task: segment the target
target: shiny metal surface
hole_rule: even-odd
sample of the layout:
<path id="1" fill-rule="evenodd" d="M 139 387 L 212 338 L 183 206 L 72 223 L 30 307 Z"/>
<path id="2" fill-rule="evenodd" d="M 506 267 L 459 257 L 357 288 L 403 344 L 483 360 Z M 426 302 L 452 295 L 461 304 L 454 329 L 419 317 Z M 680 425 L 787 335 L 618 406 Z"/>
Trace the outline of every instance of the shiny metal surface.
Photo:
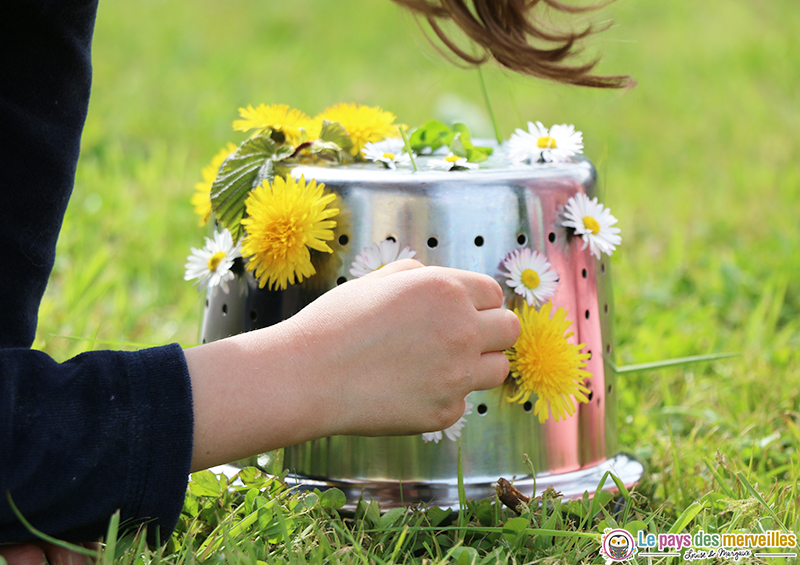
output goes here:
<path id="1" fill-rule="evenodd" d="M 301 491 L 312 491 L 316 488 L 322 490 L 335 487 L 343 491 L 347 500 L 343 510 L 354 511 L 360 497 L 378 502 L 382 511 L 410 504 L 435 505 L 444 508 L 459 509 L 458 487 L 457 481 L 427 482 L 373 481 L 312 479 L 291 473 L 285 479 L 287 484 Z M 512 477 L 502 477 L 512 480 L 515 487 L 529 497 L 540 496 L 549 486 L 561 493 L 565 499 L 579 499 L 586 492 L 593 495 L 606 472 L 611 472 L 629 489 L 642 477 L 644 466 L 632 456 L 622 453 L 591 466 L 571 472 L 557 474 L 537 473 L 535 483 L 531 476 L 520 479 Z M 465 494 L 467 499 L 478 500 L 494 496 L 496 480 L 492 482 L 465 482 Z M 210 469 L 216 473 L 222 473 L 231 479 L 240 469 L 239 465 L 223 465 Z M 615 482 L 608 477 L 603 486 L 603 490 L 616 490 Z"/>
<path id="2" fill-rule="evenodd" d="M 530 247 L 544 253 L 559 275 L 560 283 L 552 303 L 568 310 L 576 343 L 584 343 L 592 355 L 587 368 L 594 376 L 586 382 L 592 393 L 589 404 L 580 404 L 576 415 L 558 423 L 551 418 L 542 425 L 533 415 L 532 403 L 508 405 L 497 390 L 471 393 L 468 400 L 475 406 L 461 437 L 464 480 L 482 493 L 501 476 L 531 479 L 522 454 L 529 454 L 539 479 L 555 480 L 563 492 L 576 477 L 595 477 L 597 472 L 621 461 L 616 454 L 616 379 L 603 358 L 614 353 L 609 260 L 596 260 L 560 227 L 559 215 L 568 198 L 579 191 L 594 195 L 597 172 L 585 158 L 572 163 L 509 167 L 499 156 L 477 171 L 390 171 L 372 163 L 345 167 L 297 167 L 292 174 L 317 179 L 339 195 L 342 212 L 332 245 L 335 252 L 316 263 L 318 275 L 285 291 L 259 291 L 251 276 L 238 279 L 227 295 L 216 289 L 209 293 L 200 336 L 204 342 L 275 323 L 293 314 L 325 291 L 352 278 L 349 272 L 352 261 L 365 247 L 389 237 L 413 248 L 423 264 L 461 268 L 497 276 L 503 256 L 517 248 Z M 374 438 L 336 436 L 286 448 L 285 465 L 293 474 L 339 486 L 352 484 L 356 497 L 364 489 L 387 503 L 394 495 L 385 494 L 402 482 L 405 502 L 451 500 L 457 473 L 458 444 L 445 440 L 437 444 L 423 442 L 419 436 Z M 626 468 L 632 483 L 639 478 L 629 461 Z"/>

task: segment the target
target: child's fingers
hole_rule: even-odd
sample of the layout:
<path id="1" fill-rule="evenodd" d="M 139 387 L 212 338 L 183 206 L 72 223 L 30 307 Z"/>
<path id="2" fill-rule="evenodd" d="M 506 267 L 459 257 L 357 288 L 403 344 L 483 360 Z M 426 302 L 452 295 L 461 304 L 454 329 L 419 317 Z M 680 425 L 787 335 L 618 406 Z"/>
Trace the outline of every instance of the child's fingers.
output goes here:
<path id="1" fill-rule="evenodd" d="M 489 390 L 497 387 L 503 384 L 509 373 L 509 361 L 503 352 L 499 351 L 493 351 L 482 354 L 475 371 L 472 390 Z"/>
<path id="2" fill-rule="evenodd" d="M 479 329 L 482 335 L 483 340 L 482 352 L 502 351 L 508 349 L 514 345 L 518 337 L 520 330 L 520 323 L 516 314 L 509 310 L 498 308 L 494 308 L 478 312 L 478 319 Z"/>
<path id="3" fill-rule="evenodd" d="M 480 311 L 492 309 L 497 309 L 503 307 L 503 292 L 499 283 L 494 279 L 487 275 L 470 271 L 464 271 L 453 269 L 448 269 L 459 277 L 466 285 L 471 299 L 476 310 Z"/>

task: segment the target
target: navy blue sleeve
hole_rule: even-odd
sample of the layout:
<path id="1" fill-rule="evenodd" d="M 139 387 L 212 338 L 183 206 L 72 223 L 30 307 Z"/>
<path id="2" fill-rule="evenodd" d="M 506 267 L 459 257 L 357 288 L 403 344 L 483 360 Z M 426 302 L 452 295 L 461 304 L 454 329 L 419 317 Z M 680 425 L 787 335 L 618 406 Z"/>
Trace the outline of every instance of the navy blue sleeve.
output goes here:
<path id="1" fill-rule="evenodd" d="M 8 491 L 24 515 L 38 528 L 54 536 L 75 541 L 92 541 L 104 535 L 110 516 L 119 508 L 123 520 L 150 520 L 161 528 L 162 541 L 172 532 L 182 507 L 191 458 L 193 423 L 190 382 L 182 349 L 175 345 L 135 352 L 89 352 L 59 364 L 41 352 L 29 349 L 34 340 L 39 305 L 54 262 L 56 241 L 74 182 L 82 129 L 86 118 L 91 82 L 91 42 L 98 0 L 17 0 L 3 3 L 0 12 L 0 542 L 24 541 L 31 537 L 14 516 L 4 496 Z"/>
<path id="2" fill-rule="evenodd" d="M 175 527 L 183 503 L 191 459 L 192 432 L 191 391 L 183 351 L 177 344 L 135 352 L 101 351 L 84 353 L 60 365 L 41 352 L 24 349 L 0 349 L 0 484 L 3 492 L 8 491 L 24 516 L 39 529 L 63 539 L 86 542 L 104 536 L 110 516 L 119 508 L 122 520 L 151 520 L 150 533 L 159 525 L 164 542 Z M 0 542 L 20 541 L 30 537 L 13 514 L 4 497 L 0 502 Z"/>

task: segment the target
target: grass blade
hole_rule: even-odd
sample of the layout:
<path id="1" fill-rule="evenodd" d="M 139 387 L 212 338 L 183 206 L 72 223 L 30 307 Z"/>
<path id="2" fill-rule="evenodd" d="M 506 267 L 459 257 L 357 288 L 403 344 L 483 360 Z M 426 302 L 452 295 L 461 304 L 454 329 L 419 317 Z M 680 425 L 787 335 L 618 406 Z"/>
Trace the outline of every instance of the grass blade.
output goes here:
<path id="1" fill-rule="evenodd" d="M 10 491 L 6 491 L 6 496 L 8 503 L 15 515 L 29 532 L 36 537 L 55 546 L 80 554 L 88 556 L 93 558 L 97 556 L 97 551 L 88 549 L 84 547 L 60 540 L 44 533 L 34 527 L 23 515 L 13 501 Z"/>
<path id="2" fill-rule="evenodd" d="M 611 359 L 606 358 L 613 371 L 618 374 L 622 374 L 654 370 L 691 364 L 700 362 L 717 360 L 741 356 L 741 353 L 717 353 L 719 354 L 698 355 L 640 364 L 632 364 L 619 367 L 615 365 Z"/>
<path id="3" fill-rule="evenodd" d="M 786 532 L 790 531 L 782 522 L 771 507 L 750 483 L 745 476 L 743 472 L 739 471 L 736 475 L 742 485 L 751 495 L 754 498 L 762 505 L 780 528 Z"/>
<path id="4" fill-rule="evenodd" d="M 413 169 L 417 173 L 419 170 L 416 163 L 410 143 L 409 139 L 403 127 L 398 126 L 398 130 L 400 131 L 402 137 L 406 151 L 410 158 Z"/>

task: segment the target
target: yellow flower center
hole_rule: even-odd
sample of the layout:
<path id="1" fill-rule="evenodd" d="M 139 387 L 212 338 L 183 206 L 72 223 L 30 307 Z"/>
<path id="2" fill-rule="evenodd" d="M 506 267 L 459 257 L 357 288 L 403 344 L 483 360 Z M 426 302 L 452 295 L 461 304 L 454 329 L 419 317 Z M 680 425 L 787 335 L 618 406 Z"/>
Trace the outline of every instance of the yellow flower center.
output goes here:
<path id="1" fill-rule="evenodd" d="M 537 144 L 539 148 L 543 148 L 553 149 L 557 147 L 556 139 L 552 137 L 547 136 L 538 138 L 538 142 Z"/>
<path id="2" fill-rule="evenodd" d="M 541 280 L 537 272 L 531 269 L 525 269 L 521 275 L 521 281 L 524 286 L 529 289 L 533 289 L 537 288 L 541 284 Z"/>
<path id="3" fill-rule="evenodd" d="M 598 234 L 600 231 L 600 226 L 596 219 L 590 216 L 587 216 L 583 218 L 584 227 L 592 232 L 592 234 Z"/>
<path id="4" fill-rule="evenodd" d="M 386 159 L 393 160 L 395 159 L 395 155 L 392 153 L 387 152 L 382 154 L 382 157 Z"/>
<path id="5" fill-rule="evenodd" d="M 510 363 L 510 371 L 515 383 L 506 391 L 506 401 L 525 403 L 534 392 L 537 396 L 534 413 L 542 424 L 549 416 L 549 410 L 559 420 L 575 413 L 573 398 L 579 402 L 588 402 L 589 389 L 583 384 L 583 379 L 593 376 L 585 368 L 589 353 L 581 353 L 584 344 L 576 345 L 569 342 L 572 332 L 568 332 L 571 322 L 566 319 L 566 311 L 560 307 L 551 319 L 552 302 L 548 302 L 538 311 L 524 303 L 522 310 L 514 310 L 520 319 L 521 331 L 515 346 L 505 351 Z"/>
<path id="6" fill-rule="evenodd" d="M 455 155 L 450 155 L 446 157 L 445 158 L 444 160 L 451 163 L 456 163 L 460 158 L 459 156 Z"/>
<path id="7" fill-rule="evenodd" d="M 284 261 L 305 243 L 304 239 L 302 226 L 298 225 L 299 218 L 288 214 L 282 217 L 275 217 L 273 223 L 268 225 L 264 226 L 262 236 L 262 244 L 268 250 L 266 254 L 274 260 Z"/>
<path id="8" fill-rule="evenodd" d="M 222 251 L 218 251 L 208 259 L 208 264 L 209 271 L 215 272 L 220 263 L 225 257 L 225 253 Z"/>

